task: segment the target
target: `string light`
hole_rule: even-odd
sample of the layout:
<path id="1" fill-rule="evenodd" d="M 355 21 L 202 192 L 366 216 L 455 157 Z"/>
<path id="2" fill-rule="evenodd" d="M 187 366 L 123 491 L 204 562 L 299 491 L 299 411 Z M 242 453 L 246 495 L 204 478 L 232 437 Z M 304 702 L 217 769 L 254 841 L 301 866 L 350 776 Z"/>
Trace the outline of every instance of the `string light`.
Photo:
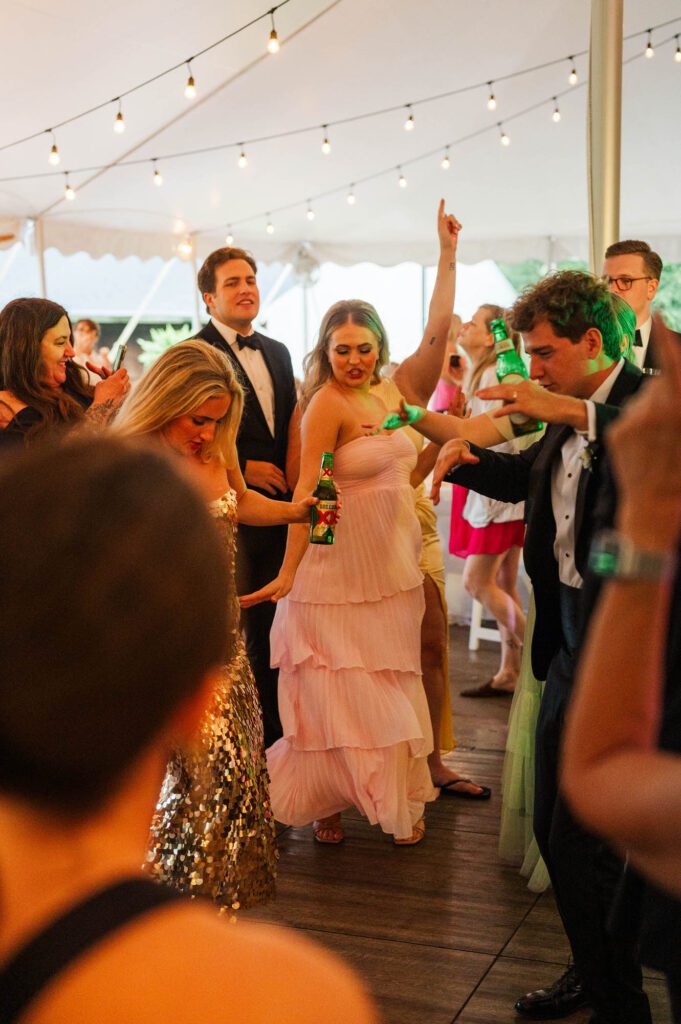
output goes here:
<path id="1" fill-rule="evenodd" d="M 681 63 L 681 48 L 679 45 L 679 34 L 674 37 L 677 44 L 676 49 L 674 55 L 674 59 L 676 63 Z"/>
<path id="2" fill-rule="evenodd" d="M 69 182 L 68 173 L 67 171 L 65 174 L 65 184 L 64 195 L 66 200 L 71 201 L 75 200 L 76 196 L 76 192 L 75 191 Z"/>
<path id="3" fill-rule="evenodd" d="M 156 159 L 152 159 L 153 173 L 153 182 L 156 187 L 161 187 L 163 183 L 163 178 L 157 166 Z"/>
<path id="4" fill-rule="evenodd" d="M 187 236 L 178 244 L 177 249 L 178 253 L 183 259 L 187 259 L 193 255 L 193 245 L 191 239 Z"/>
<path id="5" fill-rule="evenodd" d="M 269 235 L 273 234 L 275 229 L 273 224 L 270 218 L 270 214 L 268 212 L 267 216 L 268 220 L 266 227 L 266 231 Z"/>
<path id="6" fill-rule="evenodd" d="M 652 42 L 652 30 L 648 28 L 647 33 L 647 43 L 645 51 L 645 58 L 652 59 L 655 55 L 654 48 Z"/>
<path id="7" fill-rule="evenodd" d="M 347 204 L 351 206 L 356 204 L 356 197 L 354 193 L 354 184 L 352 184 L 348 193 L 346 197 Z"/>
<path id="8" fill-rule="evenodd" d="M 409 104 L 405 107 L 408 115 L 404 123 L 404 131 L 413 131 L 415 125 L 415 121 L 413 113 L 410 105 Z"/>
<path id="9" fill-rule="evenodd" d="M 321 152 L 325 155 L 330 154 L 331 150 L 331 146 L 328 137 L 328 125 L 322 125 L 324 133 L 323 141 L 321 145 Z"/>
<path id="10" fill-rule="evenodd" d="M 571 63 L 571 69 L 568 77 L 568 81 L 571 86 L 577 85 L 578 80 L 578 76 L 576 68 L 574 62 L 574 57 L 571 56 L 568 58 Z"/>
<path id="11" fill-rule="evenodd" d="M 122 103 L 120 97 L 118 100 L 118 112 L 115 119 L 114 124 L 114 131 L 119 134 L 122 134 L 125 130 L 125 123 L 122 111 Z"/>
<path id="12" fill-rule="evenodd" d="M 187 61 L 188 76 L 184 92 L 185 98 L 192 100 L 196 98 L 197 92 L 190 61 Z"/>
<path id="13" fill-rule="evenodd" d="M 58 150 L 54 133 L 50 130 L 51 135 L 53 140 L 48 159 L 49 164 L 53 166 L 57 166 L 60 162 L 60 156 Z"/>
<path id="14" fill-rule="evenodd" d="M 451 161 L 449 155 L 449 147 L 447 147 L 441 162 L 441 168 L 444 170 L 448 170 L 451 165 Z"/>
<path id="15" fill-rule="evenodd" d="M 493 90 L 493 83 L 491 80 L 488 84 L 490 89 L 490 93 L 489 97 L 487 101 L 487 108 L 489 111 L 493 111 L 496 109 L 497 105 L 496 99 Z"/>
<path id="16" fill-rule="evenodd" d="M 510 138 L 504 129 L 501 123 L 499 123 L 498 126 L 500 130 L 500 142 L 502 146 L 508 147 L 510 144 Z"/>
<path id="17" fill-rule="evenodd" d="M 240 169 L 246 168 L 248 164 L 248 161 L 245 150 L 242 148 L 237 162 Z"/>
<path id="18" fill-rule="evenodd" d="M 232 246 L 234 242 L 234 237 L 232 232 L 231 225 L 228 228 L 228 232 L 225 239 L 225 242 L 228 247 Z"/>
<path id="19" fill-rule="evenodd" d="M 554 123 L 560 122 L 561 118 L 561 113 L 559 108 L 558 103 L 557 97 L 553 97 L 554 105 L 555 103 L 554 109 L 552 115 L 552 119 Z"/>
<path id="20" fill-rule="evenodd" d="M 402 171 L 400 167 L 398 167 L 397 170 L 399 174 L 398 180 L 398 184 L 400 188 L 405 189 L 407 186 L 407 180 Z"/>
<path id="21" fill-rule="evenodd" d="M 270 54 L 275 54 L 280 50 L 280 45 L 274 22 L 274 8 L 270 12 L 272 26 L 267 46 L 267 49 Z"/>
<path id="22" fill-rule="evenodd" d="M 315 214 L 310 204 L 309 199 L 308 202 L 306 213 L 307 220 L 311 222 L 315 219 Z"/>

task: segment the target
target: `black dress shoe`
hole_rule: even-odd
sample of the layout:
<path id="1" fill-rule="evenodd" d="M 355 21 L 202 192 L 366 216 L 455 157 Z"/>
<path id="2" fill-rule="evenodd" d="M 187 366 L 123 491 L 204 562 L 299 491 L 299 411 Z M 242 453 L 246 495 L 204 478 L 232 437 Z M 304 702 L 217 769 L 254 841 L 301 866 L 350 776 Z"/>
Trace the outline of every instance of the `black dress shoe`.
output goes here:
<path id="1" fill-rule="evenodd" d="M 541 989 L 528 993 L 517 1001 L 514 1007 L 517 1014 L 524 1018 L 536 1020 L 546 1020 L 559 1019 L 570 1015 L 588 1005 L 588 1001 L 583 991 L 581 983 L 575 967 L 571 965 L 559 979 L 547 989 Z"/>

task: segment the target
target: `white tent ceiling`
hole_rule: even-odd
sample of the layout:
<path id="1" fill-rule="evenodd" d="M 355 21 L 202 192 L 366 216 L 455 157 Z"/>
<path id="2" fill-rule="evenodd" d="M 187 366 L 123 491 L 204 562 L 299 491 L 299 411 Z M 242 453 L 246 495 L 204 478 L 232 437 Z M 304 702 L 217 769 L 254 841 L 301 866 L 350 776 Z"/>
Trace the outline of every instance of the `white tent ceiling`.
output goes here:
<path id="1" fill-rule="evenodd" d="M 588 48 L 590 0 L 290 0 L 275 16 L 282 47 L 275 57 L 264 53 L 270 22 L 263 20 L 192 63 L 199 95 L 192 103 L 183 96 L 184 67 L 128 97 L 123 106 L 127 128 L 122 136 L 112 132 L 115 104 L 56 131 L 63 169 L 70 169 L 77 200 L 64 201 L 64 175 L 7 182 L 8 177 L 48 173 L 49 135 L 0 151 L 0 223 L 42 217 L 45 243 L 66 252 L 169 257 L 186 232 L 194 236 L 199 257 L 223 242 L 230 223 L 236 240 L 267 261 L 289 257 L 305 239 L 320 259 L 391 264 L 407 259 L 433 262 L 434 210 L 441 194 L 464 223 L 461 259 L 586 256 L 587 223 L 585 129 L 587 59 L 577 58 L 580 85 L 568 87 L 568 61 L 494 85 L 498 110 L 486 110 L 487 88 L 423 104 L 418 100 L 578 53 Z M 49 127 L 178 63 L 269 9 L 253 0 L 117 0 L 6 0 L 0 9 L 5 90 L 0 100 L 1 145 Z M 656 57 L 626 63 L 623 88 L 622 234 L 655 239 L 668 259 L 681 259 L 681 139 L 678 130 L 681 94 L 681 64 L 673 62 L 674 33 L 681 30 L 679 0 L 625 0 L 625 36 L 677 17 L 677 23 L 655 33 Z M 403 110 L 328 129 L 333 152 L 321 155 L 322 129 L 248 145 L 248 168 L 237 168 L 239 142 L 413 102 L 417 129 L 405 133 Z M 452 147 L 450 170 L 439 167 L 445 145 L 490 126 L 491 130 Z M 168 155 L 226 143 L 235 147 L 171 160 Z M 625 41 L 625 58 L 643 54 L 644 38 Z M 156 189 L 151 177 L 153 156 L 165 179 Z M 561 122 L 552 123 L 553 95 L 560 95 Z M 507 149 L 499 145 L 499 120 L 512 139 Z M 354 181 L 357 204 L 348 207 L 344 196 Z M 398 188 L 396 166 L 402 165 L 409 187 Z M 77 168 L 112 165 L 102 173 L 78 173 Z M 314 221 L 306 220 L 307 198 L 313 199 Z M 139 166 L 116 166 L 129 159 L 145 159 Z M 265 231 L 269 210 L 275 233 Z M 537 109 L 516 118 L 512 116 L 536 104 Z"/>

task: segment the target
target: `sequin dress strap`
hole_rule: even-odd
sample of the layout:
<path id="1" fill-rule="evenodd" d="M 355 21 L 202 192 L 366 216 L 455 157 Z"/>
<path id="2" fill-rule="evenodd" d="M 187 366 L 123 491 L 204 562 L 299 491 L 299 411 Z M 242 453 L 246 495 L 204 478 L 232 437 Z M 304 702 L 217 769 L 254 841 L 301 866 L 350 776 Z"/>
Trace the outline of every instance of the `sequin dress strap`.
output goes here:
<path id="1" fill-rule="evenodd" d="M 183 898 L 180 893 L 157 883 L 141 878 L 132 878 L 111 885 L 92 894 L 50 923 L 16 952 L 5 966 L 0 969 L 0 1024 L 12 1024 L 24 1016 L 28 1006 L 35 1001 L 48 984 L 91 948 L 134 919 L 163 905 Z"/>

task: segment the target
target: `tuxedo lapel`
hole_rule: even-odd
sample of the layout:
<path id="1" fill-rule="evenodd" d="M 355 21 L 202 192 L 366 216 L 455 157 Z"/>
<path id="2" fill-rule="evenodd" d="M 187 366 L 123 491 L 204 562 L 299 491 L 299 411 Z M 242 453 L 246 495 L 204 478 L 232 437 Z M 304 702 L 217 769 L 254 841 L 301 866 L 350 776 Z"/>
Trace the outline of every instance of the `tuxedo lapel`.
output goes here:
<path id="1" fill-rule="evenodd" d="M 247 430 L 246 421 L 253 418 L 259 422 L 261 427 L 271 436 L 265 415 L 257 395 L 248 375 L 238 359 L 232 347 L 223 337 L 211 321 L 201 330 L 198 337 L 217 348 L 226 354 L 234 369 L 244 392 L 244 415 L 242 421 L 242 428 Z M 267 354 L 263 346 L 261 350 L 271 378 L 275 381 Z M 275 401 L 276 399 L 276 385 L 275 387 Z"/>

